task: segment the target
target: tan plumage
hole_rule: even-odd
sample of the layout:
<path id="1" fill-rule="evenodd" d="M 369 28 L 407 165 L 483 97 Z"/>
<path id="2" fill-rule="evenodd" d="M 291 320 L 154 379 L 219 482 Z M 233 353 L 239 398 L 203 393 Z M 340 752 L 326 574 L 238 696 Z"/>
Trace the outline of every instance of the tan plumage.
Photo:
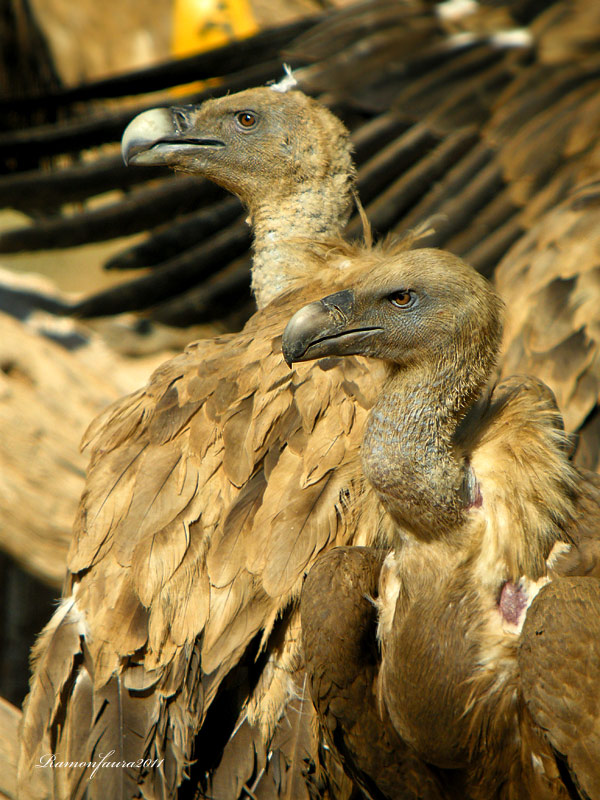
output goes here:
<path id="1" fill-rule="evenodd" d="M 367 422 L 362 457 L 365 473 L 395 526 L 396 545 L 370 580 L 377 583 L 378 629 L 383 648 L 378 677 L 384 724 L 387 716 L 408 750 L 439 771 L 443 795 L 452 798 L 570 798 L 575 784 L 585 797 L 595 797 L 600 779 L 600 715 L 591 695 L 600 678 L 600 662 L 596 645 L 600 587 L 597 555 L 600 525 L 600 494 L 596 477 L 576 469 L 569 460 L 571 446 L 551 392 L 536 379 L 514 378 L 490 386 L 501 335 L 500 301 L 487 283 L 453 255 L 426 249 L 399 255 L 344 290 L 303 308 L 290 320 L 282 340 L 288 362 L 362 353 L 388 361 L 388 378 Z M 321 602 L 336 607 L 339 588 L 330 568 L 336 557 L 332 552 L 318 560 L 319 580 L 306 588 L 302 601 L 303 633 L 313 697 L 323 724 L 331 728 L 330 712 L 342 727 L 345 723 L 347 691 L 338 677 L 326 705 L 319 690 L 336 672 L 375 671 L 370 661 L 341 660 L 336 647 L 319 640 L 320 619 L 313 611 L 317 585 Z M 360 558 L 345 580 L 350 589 L 341 609 L 360 609 Z M 376 783 L 381 772 L 372 768 L 368 744 L 352 753 L 355 769 L 368 771 Z M 588 678 L 582 683 L 574 675 L 583 661 Z M 338 628 L 356 630 L 352 622 L 342 618 Z M 379 790 L 391 797 L 383 776 Z M 354 611 L 368 628 L 368 615 Z M 372 697 L 370 714 L 378 709 Z"/>
<path id="2" fill-rule="evenodd" d="M 0 761 L 3 767 L 0 777 L 0 799 L 5 800 L 13 800 L 16 796 L 16 782 L 18 751 L 18 730 L 20 715 L 18 710 L 4 699 L 0 699 Z"/>
<path id="3" fill-rule="evenodd" d="M 298 767 L 322 794 L 326 781 L 344 780 L 333 767 L 311 779 L 311 764 L 322 760 L 312 737 L 304 731 L 310 720 L 310 704 L 282 719 L 289 702 L 302 693 L 303 676 L 299 642 L 299 615 L 295 605 L 305 572 L 320 551 L 335 544 L 372 543 L 379 535 L 379 507 L 356 503 L 365 489 L 358 456 L 362 425 L 375 393 L 372 372 L 360 358 L 289 371 L 280 356 L 280 334 L 293 310 L 351 272 L 351 251 L 325 247 L 326 255 L 298 238 L 301 230 L 329 238 L 345 218 L 353 176 L 344 129 L 327 111 L 298 93 L 281 96 L 265 88 L 215 102 L 199 120 L 223 125 L 243 103 L 261 114 L 266 136 L 269 108 L 274 108 L 279 140 L 299 146 L 278 108 L 300 105 L 306 122 L 311 114 L 313 131 L 323 117 L 326 136 L 308 140 L 311 158 L 332 153 L 338 164 L 326 160 L 327 174 L 302 175 L 300 153 L 293 151 L 291 184 L 283 197 L 285 159 L 278 155 L 281 180 L 273 182 L 272 225 L 261 235 L 260 219 L 267 219 L 268 183 L 254 205 L 249 187 L 240 188 L 256 226 L 258 274 L 285 284 L 287 292 L 262 308 L 238 334 L 197 342 L 157 370 L 146 387 L 111 406 L 91 427 L 86 438 L 92 458 L 70 552 L 64 601 L 34 647 L 31 691 L 24 708 L 19 777 L 22 797 L 171 797 L 189 769 L 202 795 L 236 798 L 244 785 L 256 794 L 269 781 L 282 781 L 279 794 L 297 797 Z M 113 760 L 131 764 L 125 769 L 100 770 L 88 784 L 90 768 L 79 771 L 34 769 L 42 753 L 80 762 L 114 750 Z M 309 188 L 321 189 L 319 204 L 333 187 L 332 215 L 313 217 Z M 194 739 L 212 705 L 228 711 L 208 720 L 199 753 L 191 750 Z M 281 731 L 290 718 L 298 732 L 290 744 Z M 287 230 L 277 212 L 288 218 L 295 197 L 301 201 Z M 267 744 L 281 748 L 282 768 L 267 754 Z M 361 269 L 382 258 L 375 250 L 357 262 Z M 154 766 L 133 768 L 139 759 L 149 759 Z M 367 524 L 358 528 L 359 509 Z"/>
<path id="4" fill-rule="evenodd" d="M 600 286 L 598 260 L 600 253 L 600 199 L 598 182 L 583 181 L 558 207 L 549 210 L 499 264 L 495 276 L 495 283 L 507 306 L 507 322 L 502 367 L 503 375 L 519 373 L 535 374 L 552 388 L 564 417 L 567 430 L 581 433 L 577 444 L 577 463 L 590 469 L 597 469 L 599 448 L 597 405 L 600 394 L 599 328 Z"/>

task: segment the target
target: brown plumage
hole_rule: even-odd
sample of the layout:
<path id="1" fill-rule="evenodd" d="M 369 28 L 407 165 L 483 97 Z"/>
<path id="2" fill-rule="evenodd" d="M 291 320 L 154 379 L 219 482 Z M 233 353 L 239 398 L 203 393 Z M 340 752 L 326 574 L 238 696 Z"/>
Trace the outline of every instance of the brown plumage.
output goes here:
<path id="1" fill-rule="evenodd" d="M 456 76 L 448 85 L 444 68 L 424 75 L 412 95 L 418 94 L 418 103 L 407 100 L 406 87 L 414 82 L 412 75 L 401 79 L 398 86 L 388 80 L 387 66 L 384 97 L 396 96 L 401 112 L 395 122 L 403 133 L 365 166 L 365 183 L 373 200 L 371 213 L 377 217 L 377 224 L 381 229 L 394 225 L 405 226 L 405 219 L 414 222 L 435 211 L 448 212 L 456 235 L 446 234 L 449 241 L 463 252 L 474 247 L 472 257 L 484 267 L 495 261 L 494 253 L 500 252 L 541 214 L 539 206 L 529 208 L 529 196 L 523 190 L 523 173 L 512 168 L 518 157 L 528 168 L 527 189 L 538 191 L 548 179 L 547 160 L 551 158 L 565 160 L 565 169 L 560 186 L 553 182 L 554 194 L 546 196 L 547 208 L 572 184 L 577 176 L 589 170 L 588 156 L 593 154 L 593 139 L 579 136 L 575 144 L 569 138 L 568 114 L 561 116 L 564 126 L 557 133 L 556 126 L 539 127 L 533 132 L 533 122 L 529 125 L 528 136 L 514 137 L 514 128 L 524 121 L 534 120 L 539 109 L 539 102 L 533 102 L 543 83 L 544 91 L 551 91 L 552 101 L 572 90 L 568 80 L 561 84 L 564 68 L 559 59 L 552 69 L 539 60 L 532 64 L 529 56 L 525 52 L 497 54 L 504 66 L 497 70 L 496 78 L 486 83 L 488 62 L 485 58 L 472 73 L 476 91 L 468 87 L 468 97 L 476 97 L 475 109 L 469 101 L 468 110 L 462 94 L 459 102 L 456 98 L 460 96 L 447 88 L 456 86 Z M 565 370 L 559 354 L 560 368 L 550 367 L 544 377 L 560 395 L 560 386 L 564 384 L 564 394 L 578 399 L 585 390 L 585 402 L 581 407 L 592 408 L 583 425 L 589 434 L 589 464 L 593 464 L 597 450 L 597 438 L 595 408 L 598 394 L 595 388 L 597 362 L 590 356 L 586 373 L 576 372 L 574 360 L 569 359 L 569 371 Z M 348 80 L 354 99 L 357 75 L 368 82 L 374 77 L 358 60 L 352 61 L 352 70 L 348 70 L 346 59 L 342 70 L 329 58 L 310 67 L 303 76 L 314 91 L 332 88 L 336 103 L 344 95 L 344 80 Z M 303 409 L 318 418 L 320 428 L 315 440 L 323 441 L 325 426 L 335 427 L 334 413 L 323 414 L 326 403 L 318 404 L 320 387 L 318 383 L 313 397 L 309 384 L 303 388 Z M 400 49 L 393 35 L 399 32 L 411 54 L 416 40 L 411 31 L 412 20 L 421 25 L 422 16 L 407 18 L 398 5 L 386 12 L 392 15 L 401 14 L 401 21 L 389 33 L 395 55 Z M 486 124 L 481 141 L 463 128 L 465 120 L 481 122 L 489 112 L 484 100 L 495 106 L 498 113 Z M 561 256 L 568 252 L 577 238 L 577 230 L 567 231 L 554 251 L 558 270 Z M 546 57 L 549 51 L 545 45 L 546 35 L 551 26 L 541 22 L 532 33 L 541 44 L 537 49 Z M 374 39 L 369 41 L 368 63 L 376 69 L 381 69 L 381 58 Z M 392 152 L 401 154 L 393 163 L 414 167 L 402 178 L 389 167 Z M 594 96 L 590 89 L 587 114 L 582 116 L 577 130 L 587 131 L 586 120 L 593 118 Z M 316 56 L 328 54 L 331 38 L 329 29 L 324 27 L 326 35 Z M 594 71 L 585 65 L 580 69 L 588 87 L 593 87 Z M 564 289 L 574 304 L 578 303 L 577 286 L 570 282 Z M 586 286 L 590 299 L 586 307 L 591 309 L 598 290 L 590 280 Z M 357 139 L 367 145 L 365 152 L 381 149 L 361 133 Z M 245 497 L 251 511 L 253 490 L 259 496 L 261 488 L 256 481 Z M 470 223 L 473 203 L 479 212 L 468 231 L 464 231 L 465 217 Z M 479 210 L 479 198 L 494 195 L 495 201 Z M 528 240 L 542 258 L 543 239 Z M 432 17 L 428 22 L 428 30 L 435 29 L 440 37 L 439 23 Z M 373 128 L 379 130 L 392 123 L 390 119 L 383 118 Z M 361 55 L 364 51 L 360 39 L 351 52 Z M 368 406 L 372 397 L 366 389 L 362 389 L 362 397 Z M 580 319 L 573 317 L 574 335 L 581 329 Z M 339 454 L 341 444 L 336 440 L 337 452 L 329 455 L 332 464 Z M 228 469 L 236 469 L 235 458 L 228 457 Z M 229 441 L 233 441 L 234 422 L 229 427 Z M 241 363 L 232 356 L 233 372 Z M 459 195 L 451 189 L 457 181 L 460 187 Z M 524 204 L 526 213 L 518 214 L 515 210 Z M 441 83 L 444 102 L 440 108 L 439 102 Z M 482 232 L 493 231 L 494 235 L 486 239 Z M 161 281 L 167 277 L 159 270 L 156 274 Z M 334 285 L 330 282 L 322 291 L 331 291 Z M 159 396 L 159 377 L 153 383 Z M 241 413 L 236 415 L 237 423 L 244 423 Z M 586 324 L 585 336 L 589 335 L 592 325 Z M 494 50 L 490 43 L 482 45 L 483 49 Z M 464 77 L 464 71 L 456 71 L 461 82 Z M 547 114 L 554 113 L 552 106 L 543 110 Z M 495 181 L 504 188 L 496 194 L 496 185 Z M 448 147 L 444 137 L 450 129 Z M 471 177 L 475 172 L 477 179 L 471 186 Z M 514 290 L 518 298 L 518 283 L 514 282 Z M 438 181 L 436 169 L 444 173 Z M 460 155 L 461 161 L 456 165 L 456 152 Z M 499 94 L 502 86 L 507 86 L 505 93 Z M 459 47 L 457 61 L 464 60 L 460 54 Z M 447 61 L 452 68 L 454 56 Z M 388 142 L 389 132 L 381 140 Z M 386 175 L 387 183 L 382 180 L 382 172 Z M 141 286 L 133 294 L 138 297 Z M 436 91 L 429 90 L 432 85 L 437 87 Z M 265 415 L 265 425 L 271 419 Z M 448 152 L 455 154 L 452 158 L 448 158 Z M 102 482 L 96 473 L 95 481 Z M 563 29 L 562 23 L 554 31 Z M 327 70 L 333 63 L 333 72 Z M 403 160 L 408 152 L 408 162 Z M 505 243 L 498 250 L 499 242 Z M 571 340 L 569 352 L 573 352 Z M 316 450 L 315 463 L 319 459 Z M 442 36 L 443 48 L 447 49 Z M 80 231 L 86 226 L 79 224 Z M 591 224 L 590 230 L 598 229 Z M 432 16 L 427 9 L 425 15 Z M 337 75 L 339 81 L 332 80 Z M 442 157 L 446 152 L 446 162 Z"/>
<path id="2" fill-rule="evenodd" d="M 587 469 L 598 470 L 600 421 L 597 410 L 600 393 L 599 323 L 600 293 L 600 183 L 584 179 L 556 208 L 550 208 L 500 263 L 495 274 L 495 286 L 506 303 L 507 313 L 502 364 L 502 375 L 521 373 L 533 374 L 549 385 L 555 395 L 568 431 L 578 431 L 576 462 Z"/>
<path id="3" fill-rule="evenodd" d="M 378 674 L 380 703 L 398 735 L 416 756 L 438 770 L 445 796 L 453 798 L 541 798 L 596 797 L 600 789 L 600 715 L 593 696 L 600 677 L 598 649 L 600 490 L 597 477 L 577 470 L 568 459 L 571 446 L 550 390 L 534 378 L 512 378 L 490 385 L 501 340 L 501 303 L 489 284 L 457 258 L 441 251 L 421 250 L 393 257 L 347 289 L 303 308 L 290 320 L 282 340 L 287 362 L 359 353 L 387 361 L 388 377 L 366 425 L 362 459 L 365 472 L 394 526 L 395 545 L 377 576 L 378 631 L 383 650 Z M 340 697 L 324 701 L 319 689 L 341 666 L 336 648 L 314 644 L 321 621 L 310 616 L 313 598 L 309 584 L 303 599 L 303 634 L 315 703 L 325 726 L 337 701 L 342 726 L 346 709 L 343 682 L 336 680 Z M 343 606 L 358 609 L 363 592 L 353 587 Z M 368 769 L 369 746 L 354 754 L 357 769 Z M 322 602 L 337 603 L 333 576 Z M 320 587 L 326 586 L 328 566 L 319 561 Z M 579 669 L 586 669 L 586 681 L 578 678 Z M 395 795 L 380 785 L 385 797 Z M 358 669 L 351 661 L 345 672 Z M 373 673 L 372 659 L 364 667 Z"/>
<path id="4" fill-rule="evenodd" d="M 380 709 L 376 701 L 377 681 L 380 670 L 380 656 L 376 633 L 377 614 L 374 601 L 386 550 L 361 547 L 336 547 L 318 558 L 307 577 L 302 590 L 301 611 L 303 648 L 310 687 L 326 743 L 339 757 L 345 768 L 368 797 L 377 800 L 388 798 L 438 800 L 444 796 L 441 782 L 435 771 L 424 763 L 400 738 L 390 721 L 385 708 Z"/>
<path id="5" fill-rule="evenodd" d="M 182 109 L 142 117 L 142 129 L 134 122 L 125 139 L 126 156 L 189 166 L 236 189 L 249 208 L 255 228 L 259 311 L 239 334 L 197 342 L 157 370 L 146 387 L 113 405 L 91 426 L 87 436 L 91 461 L 68 562 L 69 571 L 62 604 L 36 644 L 31 692 L 25 704 L 19 778 L 23 797 L 171 797 L 189 770 L 198 792 L 224 800 L 249 790 L 257 797 L 270 791 L 300 799 L 298 780 L 314 794 L 322 794 L 329 783 L 341 781 L 337 797 L 349 796 L 352 789 L 333 765 L 321 776 L 318 761 L 329 756 L 316 748 L 305 695 L 296 603 L 304 574 L 321 550 L 336 544 L 373 543 L 378 535 L 379 506 L 356 502 L 364 488 L 358 453 L 362 427 L 374 395 L 374 378 L 361 358 L 288 370 L 280 356 L 280 333 L 294 310 L 348 274 L 352 260 L 342 247 L 324 259 L 315 249 L 315 240 L 335 236 L 346 219 L 354 176 L 345 129 L 327 110 L 297 92 L 284 95 L 259 88 L 209 104 L 198 112 Z M 99 770 L 88 784 L 90 770 L 36 770 L 40 756 L 55 753 L 58 760 L 83 761 L 114 750 L 111 760 L 129 763 L 128 768 Z M 260 120 L 255 136 L 239 130 L 239 115 L 249 111 Z M 141 757 L 157 764 L 139 769 L 133 766 Z M 274 285 L 283 294 L 267 304 Z M 367 524 L 358 527 L 359 509 Z M 151 122 L 154 139 L 145 134 Z"/>

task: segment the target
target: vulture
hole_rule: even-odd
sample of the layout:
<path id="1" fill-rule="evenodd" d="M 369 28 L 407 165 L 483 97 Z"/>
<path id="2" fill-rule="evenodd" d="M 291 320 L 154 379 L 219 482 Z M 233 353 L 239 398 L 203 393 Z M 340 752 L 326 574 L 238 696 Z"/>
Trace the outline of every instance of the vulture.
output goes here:
<path id="1" fill-rule="evenodd" d="M 368 736 L 379 713 L 382 733 L 389 741 L 394 733 L 440 780 L 445 798 L 600 798 L 600 711 L 596 697 L 600 676 L 600 479 L 571 463 L 572 446 L 552 393 L 539 379 L 522 376 L 495 380 L 502 335 L 502 302 L 490 283 L 455 255 L 434 249 L 421 249 L 390 256 L 344 289 L 300 309 L 288 323 L 281 342 L 287 363 L 362 355 L 385 363 L 386 376 L 365 427 L 361 456 L 363 471 L 386 513 L 391 549 L 387 554 L 373 548 L 336 548 L 320 557 L 309 574 L 301 600 L 302 637 L 311 692 L 327 740 L 365 783 L 374 782 L 380 797 L 398 797 L 389 752 L 385 770 L 378 768 Z M 366 702 L 361 709 L 355 694 L 359 687 Z"/>
<path id="2" fill-rule="evenodd" d="M 179 107 L 146 112 L 132 122 L 123 136 L 124 156 L 132 164 L 167 164 L 200 172 L 236 192 L 247 206 L 255 235 L 253 283 L 259 309 L 239 333 L 191 343 L 182 353 L 158 368 L 144 388 L 113 404 L 91 425 L 86 438 L 91 458 L 68 559 L 68 573 L 61 603 L 35 645 L 30 692 L 24 705 L 19 766 L 20 796 L 41 798 L 173 797 L 186 777 L 180 794 L 226 799 L 244 796 L 351 797 L 352 787 L 314 735 L 300 648 L 299 598 L 303 575 L 321 551 L 334 545 L 373 544 L 379 534 L 380 506 L 366 489 L 358 455 L 363 423 L 375 396 L 376 375 L 360 358 L 287 369 L 281 357 L 281 333 L 294 309 L 317 298 L 371 257 L 367 247 L 357 259 L 338 239 L 352 203 L 354 171 L 346 129 L 326 108 L 297 91 L 282 92 L 262 87 L 212 101 L 199 108 Z M 78 763 L 78 769 L 40 769 L 40 759 L 53 757 L 57 763 Z M 104 755 L 119 767 L 94 770 L 93 763 Z"/>

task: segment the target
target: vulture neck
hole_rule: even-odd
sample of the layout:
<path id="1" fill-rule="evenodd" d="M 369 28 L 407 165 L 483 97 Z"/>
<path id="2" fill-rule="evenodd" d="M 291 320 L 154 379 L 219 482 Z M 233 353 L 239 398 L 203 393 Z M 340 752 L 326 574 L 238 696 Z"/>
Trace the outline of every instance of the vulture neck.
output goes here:
<path id="1" fill-rule="evenodd" d="M 372 410 L 366 428 L 363 446 L 363 462 L 365 472 L 387 510 L 401 528 L 423 541 L 432 541 L 445 535 L 464 521 L 466 510 L 481 503 L 478 484 L 467 460 L 459 451 L 456 441 L 459 424 L 478 397 L 487 378 L 455 365 L 435 368 L 420 365 L 405 369 L 392 364 L 385 389 Z"/>
<path id="2" fill-rule="evenodd" d="M 307 241 L 333 241 L 341 236 L 350 215 L 353 201 L 352 191 L 354 182 L 350 164 L 349 170 L 312 180 L 305 179 L 291 192 L 254 200 L 249 206 L 251 220 L 254 231 L 254 253 L 252 273 L 252 287 L 258 307 L 263 308 L 276 297 L 291 288 L 301 274 L 307 281 L 312 277 L 307 271 Z"/>

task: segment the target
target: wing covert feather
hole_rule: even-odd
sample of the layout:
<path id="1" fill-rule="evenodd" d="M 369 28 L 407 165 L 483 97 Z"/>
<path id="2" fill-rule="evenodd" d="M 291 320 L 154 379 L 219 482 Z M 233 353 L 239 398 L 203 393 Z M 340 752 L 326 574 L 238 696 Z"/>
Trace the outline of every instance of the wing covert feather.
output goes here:
<path id="1" fill-rule="evenodd" d="M 495 283 L 506 304 L 508 314 L 504 340 L 503 375 L 522 374 L 534 375 L 553 389 L 568 432 L 581 431 L 576 457 L 577 463 L 591 470 L 598 467 L 598 439 L 597 422 L 600 393 L 600 328 L 598 317 L 600 302 L 600 190 L 597 182 L 580 185 L 560 205 L 547 211 L 531 229 L 503 258 L 495 272 Z"/>
<path id="2" fill-rule="evenodd" d="M 521 637 L 519 660 L 524 697 L 531 716 L 560 759 L 565 759 L 574 782 L 589 798 L 600 796 L 600 765 L 596 757 L 600 749 L 600 707 L 597 688 L 600 683 L 600 580 L 586 577 L 556 579 L 542 589 L 528 610 Z"/>

